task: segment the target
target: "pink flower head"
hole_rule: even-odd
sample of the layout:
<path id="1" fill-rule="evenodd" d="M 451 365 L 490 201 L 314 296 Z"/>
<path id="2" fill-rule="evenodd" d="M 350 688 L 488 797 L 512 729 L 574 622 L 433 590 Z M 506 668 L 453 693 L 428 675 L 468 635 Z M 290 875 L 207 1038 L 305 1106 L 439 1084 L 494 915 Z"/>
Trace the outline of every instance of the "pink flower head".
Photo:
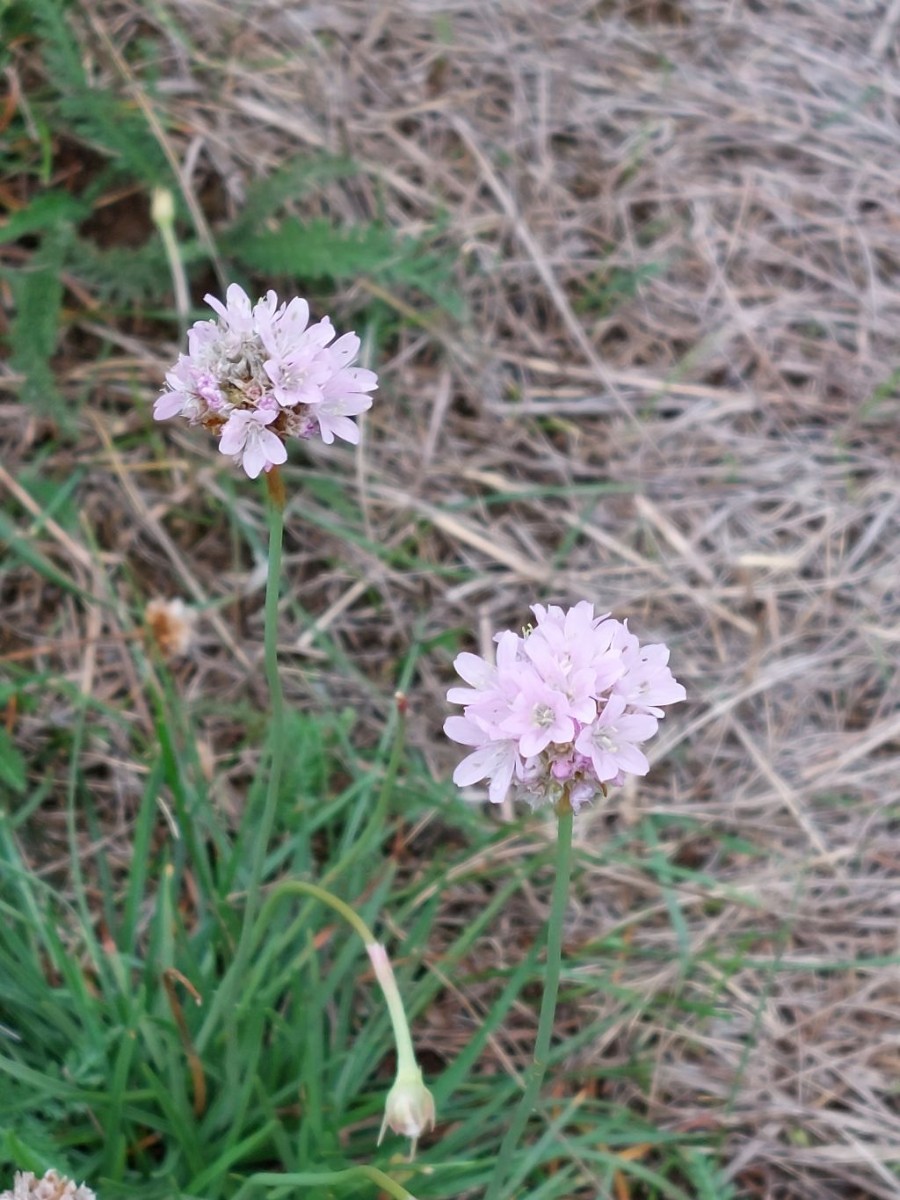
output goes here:
<path id="1" fill-rule="evenodd" d="M 463 787 L 488 779 L 490 800 L 501 803 L 511 790 L 534 804 L 558 802 L 566 794 L 573 809 L 606 791 L 606 785 L 621 783 L 626 774 L 644 775 L 650 767 L 640 745 L 655 734 L 663 705 L 685 699 L 685 691 L 668 669 L 668 649 L 660 644 L 643 648 L 625 624 L 603 615 L 597 617 L 589 601 L 570 608 L 533 606 L 536 623 L 520 635 L 508 630 L 497 635 L 496 664 L 468 652 L 459 655 L 454 665 L 467 686 L 451 688 L 447 699 L 464 707 L 463 715 L 448 717 L 444 727 L 448 737 L 472 749 L 453 774 L 454 782 Z"/>
<path id="2" fill-rule="evenodd" d="M 378 378 L 374 372 L 351 365 L 360 351 L 360 339 L 352 332 L 337 338 L 328 316 L 310 326 L 308 302 L 299 297 L 281 305 L 274 290 L 254 304 L 239 285 L 229 285 L 224 304 L 212 295 L 205 298 L 218 319 L 196 322 L 188 332 L 188 348 L 166 377 L 166 387 L 154 404 L 154 419 L 164 420 L 182 416 L 192 424 L 201 424 L 219 436 L 220 452 L 233 456 L 254 479 L 263 469 L 286 461 L 285 441 L 290 437 L 305 439 L 318 434 L 327 445 L 337 437 L 355 444 L 360 434 L 353 418 L 370 409 Z"/>

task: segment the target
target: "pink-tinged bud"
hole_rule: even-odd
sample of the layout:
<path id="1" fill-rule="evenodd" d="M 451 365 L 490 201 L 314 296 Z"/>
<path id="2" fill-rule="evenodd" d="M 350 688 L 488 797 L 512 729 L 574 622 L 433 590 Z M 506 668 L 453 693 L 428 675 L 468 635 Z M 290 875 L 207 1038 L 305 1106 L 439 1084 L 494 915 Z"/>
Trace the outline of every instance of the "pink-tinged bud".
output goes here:
<path id="1" fill-rule="evenodd" d="M 378 1139 L 380 1145 L 388 1126 L 396 1133 L 412 1138 L 411 1157 L 415 1155 L 416 1143 L 422 1133 L 435 1127 L 435 1107 L 433 1097 L 424 1084 L 421 1070 L 416 1060 L 408 1025 L 399 991 L 385 947 L 379 943 L 366 943 L 366 949 L 387 1004 L 394 1034 L 397 1053 L 397 1075 L 386 1101 L 385 1113 Z"/>
<path id="2" fill-rule="evenodd" d="M 415 1153 L 416 1143 L 421 1134 L 434 1128 L 435 1120 L 435 1107 L 433 1097 L 424 1084 L 421 1070 L 417 1067 L 413 1069 L 399 1070 L 395 1082 L 387 1096 L 385 1112 L 378 1140 L 380 1145 L 388 1126 L 396 1133 L 412 1139 L 411 1158 Z"/>

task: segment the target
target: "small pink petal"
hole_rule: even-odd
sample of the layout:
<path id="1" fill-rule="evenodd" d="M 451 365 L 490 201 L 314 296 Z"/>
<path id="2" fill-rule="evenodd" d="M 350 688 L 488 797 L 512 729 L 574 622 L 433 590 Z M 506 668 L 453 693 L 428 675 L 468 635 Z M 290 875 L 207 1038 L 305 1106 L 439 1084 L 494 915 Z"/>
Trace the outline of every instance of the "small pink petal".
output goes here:
<path id="1" fill-rule="evenodd" d="M 263 469 L 267 460 L 265 452 L 257 439 L 249 440 L 242 457 L 243 468 L 248 476 L 252 479 L 257 478 Z"/>
<path id="2" fill-rule="evenodd" d="M 287 459 L 287 451 L 285 445 L 275 433 L 269 430 L 263 430 L 258 437 L 270 465 L 278 465 L 284 463 Z"/>
<path id="3" fill-rule="evenodd" d="M 187 397 L 182 392 L 172 391 L 161 395 L 154 403 L 153 416 L 155 420 L 166 420 L 178 415 L 182 411 Z"/>

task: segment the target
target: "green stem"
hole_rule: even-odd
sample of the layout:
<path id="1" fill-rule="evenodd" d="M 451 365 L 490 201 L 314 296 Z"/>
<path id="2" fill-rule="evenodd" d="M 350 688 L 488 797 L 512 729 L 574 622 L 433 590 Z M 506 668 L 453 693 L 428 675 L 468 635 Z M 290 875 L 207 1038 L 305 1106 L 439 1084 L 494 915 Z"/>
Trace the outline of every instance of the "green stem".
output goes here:
<path id="1" fill-rule="evenodd" d="M 397 1056 L 397 1077 L 422 1079 L 421 1072 L 417 1062 L 408 1021 L 403 1003 L 390 961 L 383 946 L 376 944 L 371 944 L 366 947 L 387 1005 L 395 1041 Z"/>
<path id="2" fill-rule="evenodd" d="M 259 827 L 253 836 L 253 850 L 244 919 L 236 957 L 240 956 L 241 945 L 252 942 L 251 933 L 260 902 L 260 888 L 276 814 L 284 757 L 285 734 L 284 729 L 284 702 L 277 657 L 278 611 L 281 570 L 283 531 L 283 510 L 270 493 L 268 501 L 269 525 L 268 569 L 266 586 L 264 644 L 265 670 L 270 699 L 269 735 L 272 748 L 264 807 Z"/>
<path id="3" fill-rule="evenodd" d="M 299 1188 L 307 1188 L 318 1185 L 333 1185 L 343 1182 L 356 1182 L 364 1179 L 369 1181 L 397 1200 L 416 1200 L 416 1198 L 401 1185 L 379 1169 L 366 1165 L 359 1165 L 334 1172 L 260 1173 L 249 1177 L 234 1200 L 239 1200 L 255 1186 L 277 1187 L 281 1192 L 287 1186 L 295 1185 Z"/>
<path id="4" fill-rule="evenodd" d="M 568 901 L 572 854 L 573 813 L 567 803 L 564 810 L 559 813 L 556 870 L 547 929 L 547 956 L 545 980 L 533 1059 L 526 1078 L 526 1086 L 503 1140 L 483 1200 L 497 1200 L 504 1193 L 503 1186 L 513 1166 L 513 1156 L 537 1101 L 546 1070 L 553 1030 L 561 966 L 564 915 Z"/>
<path id="5" fill-rule="evenodd" d="M 270 920 L 272 911 L 281 898 L 288 895 L 308 895 L 333 909 L 352 927 L 362 940 L 372 963 L 387 1006 L 396 1045 L 398 1068 L 418 1074 L 418 1067 L 404 1006 L 386 953 L 367 924 L 349 905 L 321 886 L 305 881 L 291 880 L 280 883 L 267 898 L 260 914 L 255 942 L 264 934 Z"/>
<path id="6" fill-rule="evenodd" d="M 362 918 L 348 905 L 323 887 L 306 881 L 288 880 L 278 884 L 269 895 L 259 917 L 257 933 L 261 935 L 266 929 L 273 909 L 283 896 L 297 894 L 308 895 L 334 909 L 358 934 L 366 946 L 376 943 L 375 935 Z"/>
<path id="7" fill-rule="evenodd" d="M 271 714 L 269 728 L 271 750 L 267 787 L 261 819 L 251 838 L 252 852 L 244 917 L 233 960 L 214 997 L 196 1041 L 197 1049 L 201 1051 L 211 1036 L 219 1015 L 230 1007 L 237 991 L 243 983 L 249 957 L 254 940 L 253 934 L 261 898 L 260 892 L 266 857 L 275 820 L 284 756 L 284 703 L 277 658 L 277 633 L 283 533 L 283 508 L 271 485 L 268 489 L 269 540 L 265 608 L 264 647 L 265 670 L 270 699 Z"/>

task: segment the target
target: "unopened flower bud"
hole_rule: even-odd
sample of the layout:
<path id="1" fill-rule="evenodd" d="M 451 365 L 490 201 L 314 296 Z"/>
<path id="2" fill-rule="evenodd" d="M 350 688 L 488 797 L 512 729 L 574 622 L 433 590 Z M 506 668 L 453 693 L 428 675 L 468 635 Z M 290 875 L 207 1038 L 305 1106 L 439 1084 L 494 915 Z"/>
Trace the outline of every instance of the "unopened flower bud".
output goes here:
<path id="1" fill-rule="evenodd" d="M 412 1138 L 411 1157 L 415 1155 L 416 1143 L 420 1134 L 435 1127 L 435 1107 L 433 1097 L 424 1084 L 421 1070 L 416 1060 L 406 1016 L 391 965 L 384 946 L 378 943 L 366 943 L 366 949 L 387 1003 L 393 1029 L 397 1051 L 397 1076 L 386 1100 L 385 1113 L 378 1139 L 380 1145 L 388 1126 L 396 1133 Z"/>
<path id="2" fill-rule="evenodd" d="M 169 189 L 161 187 L 156 187 L 152 190 L 151 199 L 151 215 L 154 222 L 158 227 L 171 227 L 174 221 L 175 209 L 173 195 Z"/>
<path id="3" fill-rule="evenodd" d="M 435 1120 L 435 1107 L 433 1097 L 424 1084 L 421 1070 L 417 1067 L 408 1068 L 398 1070 L 397 1077 L 387 1097 L 384 1117 L 378 1139 L 380 1145 L 388 1126 L 397 1134 L 408 1137 L 412 1140 L 412 1155 L 414 1155 L 417 1140 L 421 1134 L 434 1128 Z"/>

